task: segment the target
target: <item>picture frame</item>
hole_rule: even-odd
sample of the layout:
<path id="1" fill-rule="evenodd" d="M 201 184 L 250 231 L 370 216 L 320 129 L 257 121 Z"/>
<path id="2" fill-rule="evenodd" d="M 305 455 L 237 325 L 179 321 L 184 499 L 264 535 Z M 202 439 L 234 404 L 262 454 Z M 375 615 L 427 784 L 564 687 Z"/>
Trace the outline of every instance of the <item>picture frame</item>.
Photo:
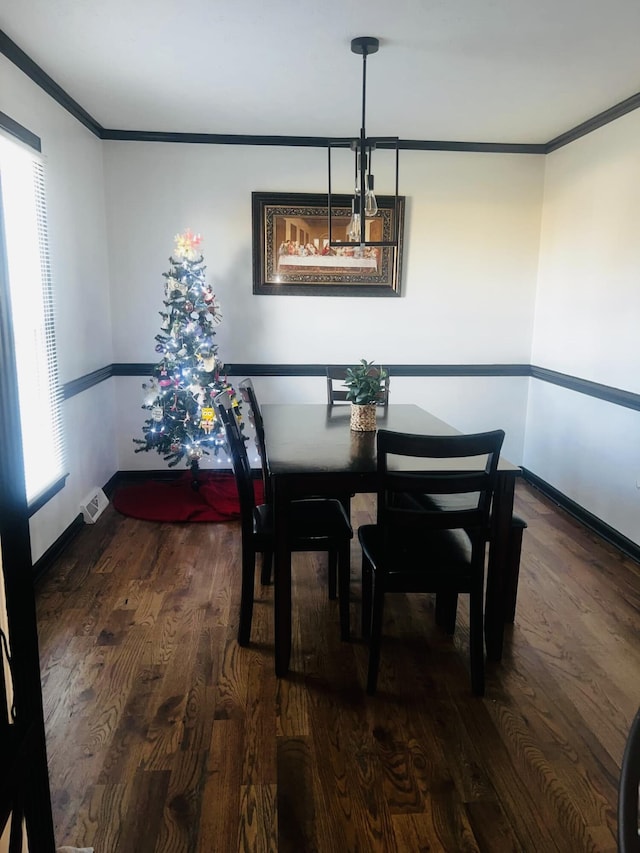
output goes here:
<path id="1" fill-rule="evenodd" d="M 346 195 L 332 195 L 332 241 L 336 241 L 341 233 L 345 235 L 344 249 L 340 246 L 329 246 L 328 219 L 328 196 L 323 194 L 252 192 L 252 207 L 253 294 L 260 295 L 355 296 L 395 297 L 400 295 L 405 199 L 399 195 L 397 204 L 398 247 L 364 247 L 346 240 L 346 230 L 352 215 L 351 197 Z M 392 240 L 395 226 L 396 209 L 394 196 L 381 196 L 377 198 L 379 215 L 367 222 L 368 240 Z"/>

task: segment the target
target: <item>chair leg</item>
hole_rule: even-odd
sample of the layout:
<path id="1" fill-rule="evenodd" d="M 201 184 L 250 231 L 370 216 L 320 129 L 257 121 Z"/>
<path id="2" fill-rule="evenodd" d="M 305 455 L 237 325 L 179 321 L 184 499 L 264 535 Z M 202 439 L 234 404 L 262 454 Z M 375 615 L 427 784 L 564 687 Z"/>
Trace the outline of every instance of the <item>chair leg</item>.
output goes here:
<path id="1" fill-rule="evenodd" d="M 483 696 L 485 691 L 483 624 L 483 582 L 481 578 L 479 585 L 470 592 L 470 632 L 469 636 L 471 681 L 473 693 L 479 696 Z"/>
<path id="2" fill-rule="evenodd" d="M 350 545 L 348 541 L 345 545 L 341 546 L 338 555 L 339 606 L 341 635 L 342 641 L 348 641 L 350 638 Z"/>
<path id="3" fill-rule="evenodd" d="M 270 585 L 272 581 L 273 553 L 273 549 L 268 549 L 263 552 L 262 557 L 261 580 L 261 585 Z"/>
<path id="4" fill-rule="evenodd" d="M 243 542 L 242 555 L 242 571 L 241 594 L 240 613 L 238 635 L 238 641 L 239 645 L 244 646 L 248 645 L 250 641 L 254 595 L 255 553 L 252 548 L 246 547 Z"/>
<path id="5" fill-rule="evenodd" d="M 507 587 L 505 595 L 505 622 L 512 623 L 515 621 L 515 615 L 517 596 L 520 564 L 523 534 L 525 524 L 512 523 L 509 538 L 508 558 Z"/>
<path id="6" fill-rule="evenodd" d="M 338 553 L 337 549 L 333 549 L 328 552 L 328 591 L 329 599 L 334 600 L 338 597 L 337 586 L 338 564 Z"/>
<path id="7" fill-rule="evenodd" d="M 379 576 L 376 575 L 373 592 L 373 601 L 371 627 L 371 634 L 369 642 L 369 656 L 367 680 L 367 694 L 372 695 L 376 693 L 380 654 L 380 646 L 383 620 L 384 600 L 384 591 L 380 583 Z"/>
<path id="8" fill-rule="evenodd" d="M 456 592 L 439 592 L 436 596 L 435 618 L 436 624 L 448 634 L 452 636 L 455 632 L 458 596 Z"/>
<path id="9" fill-rule="evenodd" d="M 371 635 L 372 597 L 372 568 L 370 563 L 363 551 L 362 560 L 362 579 L 361 602 L 361 632 L 363 639 L 369 639 Z"/>

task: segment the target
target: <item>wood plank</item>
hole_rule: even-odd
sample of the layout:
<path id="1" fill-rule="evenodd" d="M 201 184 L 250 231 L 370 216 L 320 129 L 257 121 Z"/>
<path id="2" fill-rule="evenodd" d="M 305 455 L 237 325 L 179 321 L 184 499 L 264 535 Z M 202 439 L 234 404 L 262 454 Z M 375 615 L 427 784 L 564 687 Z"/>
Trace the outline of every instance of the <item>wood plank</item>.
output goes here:
<path id="1" fill-rule="evenodd" d="M 503 662 L 487 665 L 487 693 L 481 700 L 471 694 L 468 669 L 468 606 L 461 598 L 455 637 L 447 637 L 435 626 L 432 596 L 391 596 L 386 609 L 378 694 L 366 696 L 367 646 L 359 639 L 360 550 L 356 539 L 352 545 L 352 642 L 340 641 L 337 602 L 328 600 L 325 554 L 295 554 L 293 565 L 293 670 L 287 679 L 276 680 L 273 669 L 273 586 L 261 586 L 257 566 L 252 641 L 248 648 L 238 648 L 240 533 L 238 523 L 170 525 L 127 519 L 109 507 L 97 524 L 84 528 L 37 587 L 44 708 L 57 844 L 93 845 L 97 851 L 183 853 L 243 850 L 321 853 L 379 850 L 412 853 L 416 850 L 611 853 L 615 850 L 617 783 L 626 735 L 638 705 L 640 569 L 522 482 L 516 489 L 516 511 L 526 519 L 516 624 L 507 630 Z M 351 516 L 356 527 L 375 518 L 374 496 L 355 496 Z"/>

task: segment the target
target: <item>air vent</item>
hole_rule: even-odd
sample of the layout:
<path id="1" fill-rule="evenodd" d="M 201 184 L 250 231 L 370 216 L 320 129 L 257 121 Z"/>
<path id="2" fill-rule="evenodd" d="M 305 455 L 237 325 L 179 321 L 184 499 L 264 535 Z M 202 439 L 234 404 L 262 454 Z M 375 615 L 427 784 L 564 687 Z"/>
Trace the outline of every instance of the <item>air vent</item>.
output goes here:
<path id="1" fill-rule="evenodd" d="M 81 502 L 80 506 L 83 516 L 84 522 L 88 524 L 95 523 L 109 503 L 108 499 L 102 489 L 96 488 L 89 493 L 85 499 Z"/>

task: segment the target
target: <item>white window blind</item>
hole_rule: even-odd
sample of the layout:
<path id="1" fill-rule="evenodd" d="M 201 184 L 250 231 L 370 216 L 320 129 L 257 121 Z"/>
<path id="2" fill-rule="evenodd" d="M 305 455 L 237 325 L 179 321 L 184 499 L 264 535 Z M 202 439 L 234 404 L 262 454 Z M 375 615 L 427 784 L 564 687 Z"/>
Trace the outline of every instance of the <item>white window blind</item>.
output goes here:
<path id="1" fill-rule="evenodd" d="M 54 311 L 47 231 L 44 164 L 38 153 L 0 133 L 0 186 L 17 369 L 27 500 L 31 504 L 63 477 L 65 461 L 61 412 L 61 390 L 58 374 L 54 322 Z"/>

